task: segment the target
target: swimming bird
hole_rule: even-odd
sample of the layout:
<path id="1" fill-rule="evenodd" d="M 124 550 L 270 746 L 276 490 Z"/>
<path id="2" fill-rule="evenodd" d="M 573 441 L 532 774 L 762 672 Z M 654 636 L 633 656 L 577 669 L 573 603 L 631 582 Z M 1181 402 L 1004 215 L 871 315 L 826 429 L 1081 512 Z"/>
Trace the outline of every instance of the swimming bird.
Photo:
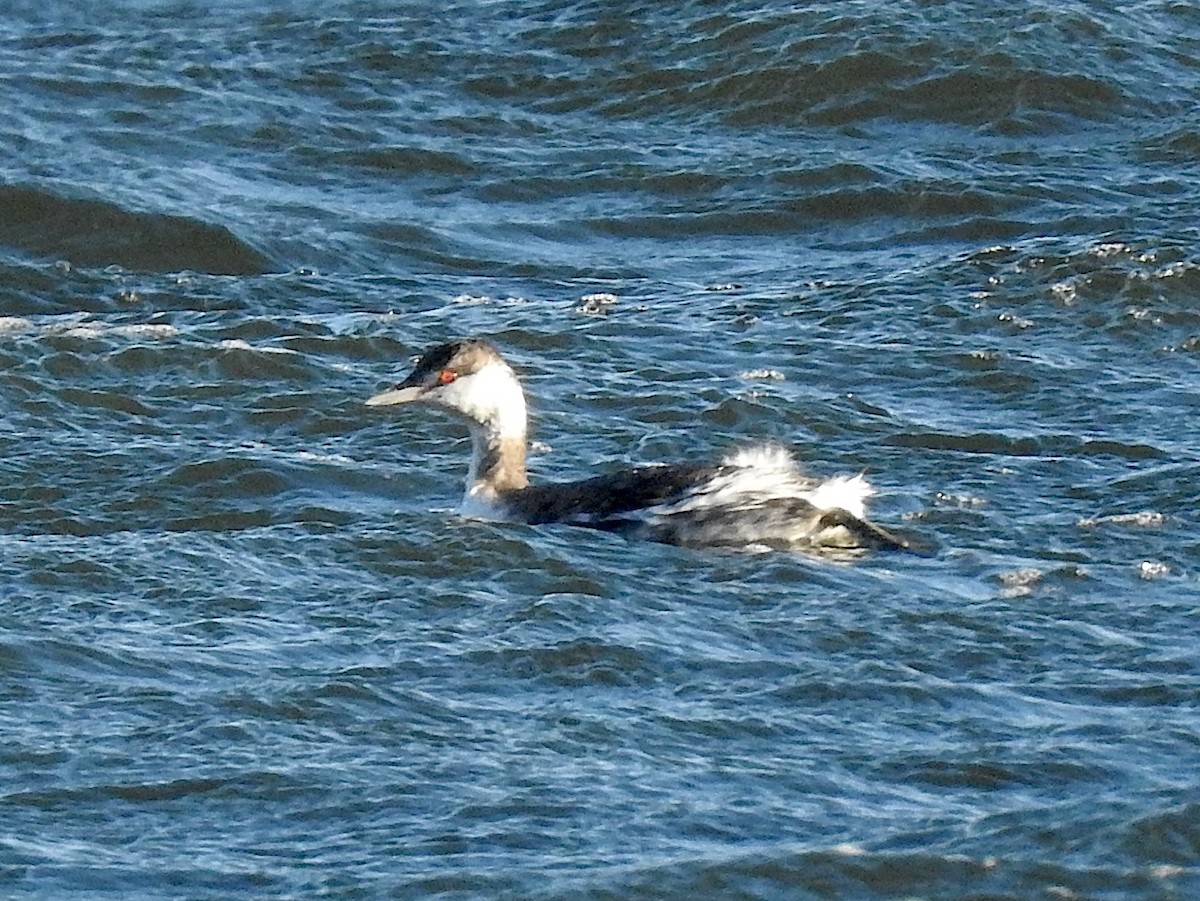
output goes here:
<path id="1" fill-rule="evenodd" d="M 528 421 L 525 397 L 519 378 L 494 345 L 482 338 L 446 342 L 428 349 L 401 383 L 364 401 L 370 407 L 415 403 L 434 405 L 463 419 L 471 432 L 472 453 L 461 512 L 478 518 L 521 521 L 532 524 L 563 523 L 613 531 L 679 545 L 780 546 L 814 551 L 909 547 L 909 541 L 865 519 L 865 500 L 876 492 L 861 475 L 817 479 L 803 474 L 789 452 L 774 446 L 748 447 L 712 464 L 695 462 L 644 466 L 576 481 L 530 485 L 526 466 Z"/>

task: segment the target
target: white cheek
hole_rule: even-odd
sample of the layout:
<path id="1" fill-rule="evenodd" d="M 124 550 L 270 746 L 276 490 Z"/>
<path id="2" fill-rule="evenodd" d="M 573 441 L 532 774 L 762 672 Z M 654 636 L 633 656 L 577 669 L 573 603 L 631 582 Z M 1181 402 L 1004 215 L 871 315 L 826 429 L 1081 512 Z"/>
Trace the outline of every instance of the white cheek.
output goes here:
<path id="1" fill-rule="evenodd" d="M 446 393 L 447 400 L 472 418 L 480 422 L 491 422 L 495 416 L 495 401 L 486 385 L 480 382 L 478 377 L 469 377 L 454 383 Z"/>
<path id="2" fill-rule="evenodd" d="M 440 389 L 437 402 L 448 408 L 459 411 L 472 421 L 483 426 L 490 432 L 501 437 L 523 437 L 526 429 L 526 409 L 523 392 L 513 372 L 506 366 L 491 364 Z"/>
<path id="3" fill-rule="evenodd" d="M 443 406 L 464 412 L 469 415 L 474 415 L 474 405 L 469 388 L 469 382 L 464 379 L 443 386 L 436 394 L 437 402 Z"/>

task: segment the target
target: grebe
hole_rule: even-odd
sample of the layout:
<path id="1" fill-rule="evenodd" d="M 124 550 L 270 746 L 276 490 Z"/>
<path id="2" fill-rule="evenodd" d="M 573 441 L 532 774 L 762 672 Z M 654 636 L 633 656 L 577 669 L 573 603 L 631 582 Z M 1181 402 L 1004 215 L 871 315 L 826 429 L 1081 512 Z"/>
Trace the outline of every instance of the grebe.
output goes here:
<path id="1" fill-rule="evenodd" d="M 906 540 L 865 520 L 865 500 L 875 492 L 862 475 L 817 480 L 802 474 L 790 454 L 775 447 L 750 448 L 731 455 L 716 464 L 693 463 L 647 466 L 579 481 L 530 485 L 526 471 L 527 415 L 524 393 L 515 373 L 491 342 L 476 338 L 443 343 L 426 351 L 402 383 L 364 401 L 371 407 L 419 402 L 439 406 L 466 420 L 474 444 L 462 508 L 466 515 L 539 524 L 564 523 L 614 531 L 680 545 L 779 545 L 802 549 L 844 551 L 871 547 L 901 549 L 910 547 Z"/>

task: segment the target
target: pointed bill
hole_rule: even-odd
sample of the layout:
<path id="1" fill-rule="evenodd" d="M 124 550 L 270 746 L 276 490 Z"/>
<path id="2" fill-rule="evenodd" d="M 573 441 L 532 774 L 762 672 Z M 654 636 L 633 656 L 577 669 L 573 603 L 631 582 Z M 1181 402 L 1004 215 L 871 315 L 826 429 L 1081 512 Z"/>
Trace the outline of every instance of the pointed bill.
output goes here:
<path id="1" fill-rule="evenodd" d="M 406 387 L 402 386 L 387 390 L 370 397 L 364 402 L 366 406 L 382 406 L 409 403 L 419 400 L 423 390 L 420 386 L 412 386 Z"/>

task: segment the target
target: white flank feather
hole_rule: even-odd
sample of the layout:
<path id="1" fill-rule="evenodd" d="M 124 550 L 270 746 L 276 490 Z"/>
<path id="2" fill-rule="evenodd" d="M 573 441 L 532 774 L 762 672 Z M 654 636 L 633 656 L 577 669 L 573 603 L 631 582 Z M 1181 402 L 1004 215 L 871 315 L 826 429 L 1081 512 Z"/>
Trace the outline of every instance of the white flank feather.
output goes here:
<path id="1" fill-rule="evenodd" d="M 862 474 L 853 477 L 839 476 L 828 479 L 822 482 L 813 490 L 805 495 L 806 499 L 819 509 L 841 509 L 860 519 L 866 519 L 865 501 L 876 493 L 874 488 L 868 483 Z"/>
<path id="2" fill-rule="evenodd" d="M 760 445 L 736 451 L 722 460 L 724 471 L 674 503 L 659 507 L 655 512 L 664 515 L 668 515 L 711 508 L 739 508 L 752 507 L 774 500 L 800 498 L 819 509 L 841 508 L 859 518 L 865 518 L 865 500 L 875 493 L 863 476 L 839 476 L 823 481 L 804 475 L 792 455 L 780 446 Z"/>

